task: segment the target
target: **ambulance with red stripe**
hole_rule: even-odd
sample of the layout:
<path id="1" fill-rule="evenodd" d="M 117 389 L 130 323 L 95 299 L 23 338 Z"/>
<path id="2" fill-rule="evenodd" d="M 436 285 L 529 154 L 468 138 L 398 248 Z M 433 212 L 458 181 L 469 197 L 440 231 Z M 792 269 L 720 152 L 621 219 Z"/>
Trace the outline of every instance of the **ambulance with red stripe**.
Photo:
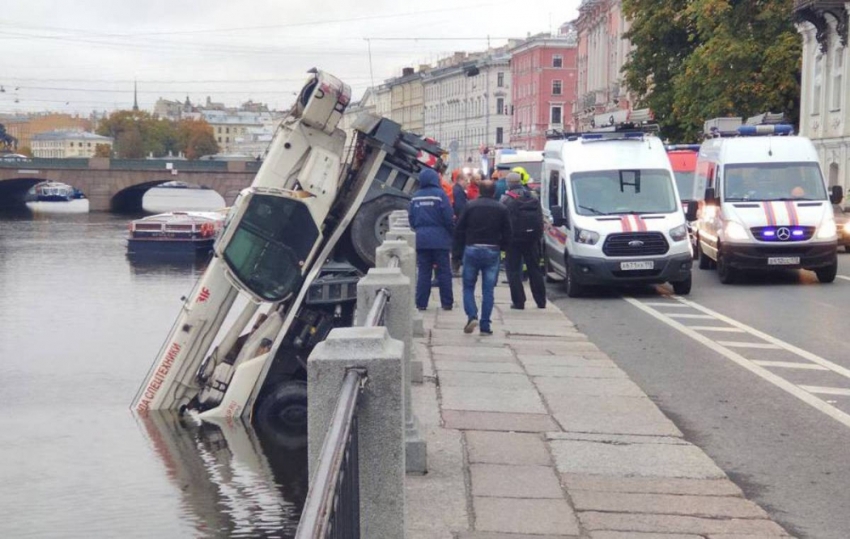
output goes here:
<path id="1" fill-rule="evenodd" d="M 786 124 L 755 125 L 752 118 L 743 126 L 739 117 L 736 128 L 724 130 L 711 129 L 712 120 L 706 121 L 707 133 L 712 136 L 702 144 L 697 164 L 697 183 L 704 191 L 704 204 L 698 223 L 697 249 L 700 269 L 716 267 L 720 281 L 725 284 L 732 283 L 742 270 L 806 269 L 814 271 L 819 281 L 825 283 L 834 282 L 837 270 L 837 233 L 832 204 L 840 203 L 842 196 L 841 187 L 828 192 L 819 163 L 817 152 L 808 138 L 793 135 L 793 127 Z"/>
<path id="2" fill-rule="evenodd" d="M 689 294 L 691 287 L 692 248 L 688 238 L 686 215 L 682 208 L 671 165 L 662 141 L 653 134 L 640 131 L 614 131 L 596 133 L 554 135 L 545 145 L 541 197 L 545 219 L 544 256 L 548 277 L 562 277 L 568 297 L 579 296 L 592 286 L 671 283 L 676 294 Z M 688 208 L 691 218 L 696 218 L 696 203 L 691 203 Z"/>

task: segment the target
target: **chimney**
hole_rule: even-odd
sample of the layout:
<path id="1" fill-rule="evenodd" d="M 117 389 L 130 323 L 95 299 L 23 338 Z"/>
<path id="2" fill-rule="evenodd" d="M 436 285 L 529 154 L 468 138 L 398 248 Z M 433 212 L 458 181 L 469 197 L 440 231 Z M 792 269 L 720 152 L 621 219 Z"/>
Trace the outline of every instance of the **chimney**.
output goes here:
<path id="1" fill-rule="evenodd" d="M 402 75 L 403 77 L 413 75 L 414 73 L 414 68 L 412 67 L 405 67 L 404 69 L 403 67 Z"/>

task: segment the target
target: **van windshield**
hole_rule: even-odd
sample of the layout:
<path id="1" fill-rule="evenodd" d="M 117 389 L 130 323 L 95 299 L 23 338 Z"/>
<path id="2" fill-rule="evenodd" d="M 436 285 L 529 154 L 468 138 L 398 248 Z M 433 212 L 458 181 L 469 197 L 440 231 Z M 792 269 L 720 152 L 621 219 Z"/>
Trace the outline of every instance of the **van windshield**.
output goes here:
<path id="1" fill-rule="evenodd" d="M 280 301 L 295 291 L 300 284 L 303 267 L 320 233 L 306 205 L 301 202 L 286 197 L 267 195 L 255 195 L 250 201 L 247 209 L 223 254 L 225 261 L 238 280 L 258 296 L 268 301 Z"/>
<path id="2" fill-rule="evenodd" d="M 827 197 L 819 165 L 815 163 L 761 163 L 726 165 L 724 169 L 725 176 L 724 187 L 724 200 L 732 202 L 737 201 L 825 200 Z"/>
<path id="3" fill-rule="evenodd" d="M 695 175 L 693 171 L 686 172 L 680 171 L 674 171 L 674 174 L 679 194 L 681 200 L 696 200 L 695 189 Z"/>
<path id="4" fill-rule="evenodd" d="M 640 169 L 638 170 L 619 170 L 586 172 L 571 174 L 571 181 L 574 202 L 578 215 L 605 215 L 628 214 L 671 213 L 682 210 L 674 194 L 672 179 L 669 172 L 663 169 Z"/>

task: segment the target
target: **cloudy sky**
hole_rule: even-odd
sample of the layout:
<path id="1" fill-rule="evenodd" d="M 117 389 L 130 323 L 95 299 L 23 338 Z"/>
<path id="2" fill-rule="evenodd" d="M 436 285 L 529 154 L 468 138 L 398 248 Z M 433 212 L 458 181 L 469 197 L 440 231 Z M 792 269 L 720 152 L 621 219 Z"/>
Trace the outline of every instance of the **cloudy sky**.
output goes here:
<path id="1" fill-rule="evenodd" d="M 305 70 L 317 66 L 349 82 L 357 99 L 370 84 L 400 74 L 402 67 L 430 63 L 456 50 L 481 50 L 487 47 L 487 36 L 494 47 L 505 43 L 507 37 L 520 37 L 549 30 L 575 18 L 580 0 L 433 0 L 421 3 L 386 0 L 71 0 L 3 0 L 0 21 L 0 113 L 52 110 L 87 114 L 92 110 L 112 110 L 132 106 L 133 79 L 138 80 L 139 106 L 150 110 L 157 98 L 204 100 L 208 96 L 232 106 L 251 98 L 279 109 L 287 108 L 303 82 Z M 371 71 L 368 47 L 371 43 Z"/>

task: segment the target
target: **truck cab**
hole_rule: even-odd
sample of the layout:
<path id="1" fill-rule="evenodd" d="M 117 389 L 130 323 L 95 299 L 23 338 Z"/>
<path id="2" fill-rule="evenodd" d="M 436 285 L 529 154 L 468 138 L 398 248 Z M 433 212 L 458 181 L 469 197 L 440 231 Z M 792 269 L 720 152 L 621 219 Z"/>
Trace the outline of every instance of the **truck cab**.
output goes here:
<path id="1" fill-rule="evenodd" d="M 544 217 L 544 251 L 548 273 L 553 273 L 563 278 L 568 297 L 580 296 L 589 286 L 606 286 L 671 283 L 677 294 L 689 294 L 691 286 L 692 255 L 685 214 L 682 209 L 672 169 L 663 144 L 654 134 L 638 131 L 562 135 L 547 142 L 544 153 L 543 180 L 541 195 Z"/>
<path id="2" fill-rule="evenodd" d="M 766 271 L 788 269 L 814 270 L 820 282 L 833 282 L 837 272 L 837 231 L 832 205 L 840 203 L 842 196 L 840 187 L 828 193 L 815 148 L 808 138 L 793 135 L 793 126 L 778 123 L 758 124 L 754 118 L 741 126 L 741 119 L 723 118 L 706 122 L 706 131 L 711 137 L 702 144 L 697 165 L 697 183 L 704 191 L 702 214 L 698 222 L 698 254 L 700 270 L 716 267 L 720 281 L 725 284 L 732 283 L 741 270 Z"/>

